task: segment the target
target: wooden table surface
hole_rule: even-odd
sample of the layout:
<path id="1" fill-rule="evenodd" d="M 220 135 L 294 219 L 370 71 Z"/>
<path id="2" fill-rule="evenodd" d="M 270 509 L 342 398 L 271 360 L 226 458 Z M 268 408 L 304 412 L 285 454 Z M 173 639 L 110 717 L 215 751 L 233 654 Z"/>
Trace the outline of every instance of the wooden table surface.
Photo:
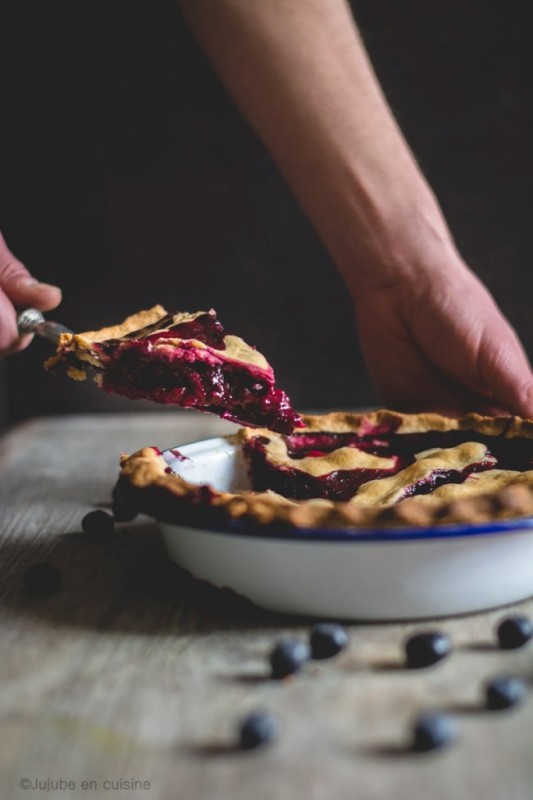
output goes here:
<path id="1" fill-rule="evenodd" d="M 270 614 L 196 582 L 166 559 L 156 525 L 145 517 L 122 527 L 109 542 L 93 541 L 80 532 L 83 514 L 107 503 L 117 474 L 118 455 L 151 444 L 166 447 L 231 430 L 233 426 L 192 412 L 76 416 L 33 420 L 9 432 L 0 443 L 1 630 L 0 635 L 0 798 L 146 798 L 245 800 L 344 798 L 351 800 L 448 800 L 452 798 L 533 800 L 533 701 L 507 712 L 489 712 L 483 708 L 483 682 L 500 672 L 532 679 L 533 643 L 516 651 L 499 652 L 494 643 L 495 624 L 512 610 L 533 615 L 531 600 L 513 607 L 435 622 L 349 625 L 350 648 L 333 660 L 310 663 L 298 676 L 279 682 L 268 679 L 267 655 L 271 647 L 284 634 L 306 637 L 313 620 Z M 457 713 L 461 738 L 446 750 L 418 756 L 406 748 L 413 719 L 420 711 L 442 709 Z M 454 641 L 453 655 L 425 671 L 402 667 L 402 641 L 412 632 L 430 627 L 448 632 Z M 271 711 L 280 721 L 280 736 L 275 744 L 255 751 L 239 752 L 234 747 L 236 725 L 245 713 L 259 708 Z M 49 598 L 30 597 L 23 590 L 22 575 L 28 564 L 51 561 L 63 572 L 62 590 Z M 126 781 L 144 782 L 143 788 L 128 789 Z"/>

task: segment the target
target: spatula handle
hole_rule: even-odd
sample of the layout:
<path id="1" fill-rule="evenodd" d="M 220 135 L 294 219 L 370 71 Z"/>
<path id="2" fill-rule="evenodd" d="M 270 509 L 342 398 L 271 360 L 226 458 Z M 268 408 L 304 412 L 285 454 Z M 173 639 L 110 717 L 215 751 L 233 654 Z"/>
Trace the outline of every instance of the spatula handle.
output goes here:
<path id="1" fill-rule="evenodd" d="M 39 310 L 30 308 L 23 311 L 18 317 L 17 321 L 18 329 L 20 334 L 36 334 L 45 338 L 57 344 L 60 333 L 72 333 L 71 330 L 59 323 L 45 319 Z"/>

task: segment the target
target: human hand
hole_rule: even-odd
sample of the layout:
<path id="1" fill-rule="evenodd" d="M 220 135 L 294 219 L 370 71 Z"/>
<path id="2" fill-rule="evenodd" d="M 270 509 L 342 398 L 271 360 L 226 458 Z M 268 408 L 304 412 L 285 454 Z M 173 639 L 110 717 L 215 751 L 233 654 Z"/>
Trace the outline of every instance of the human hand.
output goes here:
<path id="1" fill-rule="evenodd" d="M 55 308 L 61 301 L 61 290 L 57 287 L 41 283 L 31 276 L 27 269 L 9 250 L 0 232 L 0 357 L 19 351 L 28 345 L 33 336 L 20 336 L 17 327 L 17 314 L 15 307 L 32 307 L 45 311 Z"/>
<path id="2" fill-rule="evenodd" d="M 462 262 L 435 197 L 399 129 L 376 78 L 347 3 L 342 0 L 317 0 L 299 4 L 287 0 L 253 3 L 246 0 L 179 0 L 180 7 L 224 83 L 265 143 L 321 237 L 355 301 L 362 348 L 373 382 L 387 404 L 400 409 L 430 409 L 458 415 L 470 410 L 511 413 L 533 418 L 533 375 L 517 337 L 486 289 Z"/>
<path id="3" fill-rule="evenodd" d="M 486 288 L 465 266 L 455 266 L 448 272 L 433 273 L 416 281 L 410 279 L 360 292 L 356 300 L 356 313 L 361 345 L 367 366 L 374 384 L 385 403 L 395 409 L 417 411 L 432 410 L 456 417 L 471 411 L 489 414 L 513 414 L 533 419 L 533 375 L 516 333 L 504 317 Z"/>

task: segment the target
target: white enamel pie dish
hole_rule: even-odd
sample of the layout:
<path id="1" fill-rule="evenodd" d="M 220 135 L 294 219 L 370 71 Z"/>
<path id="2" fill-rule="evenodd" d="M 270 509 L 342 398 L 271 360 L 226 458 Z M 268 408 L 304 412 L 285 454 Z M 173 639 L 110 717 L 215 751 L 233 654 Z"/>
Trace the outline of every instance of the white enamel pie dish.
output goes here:
<path id="1" fill-rule="evenodd" d="M 402 620 L 438 617 L 478 611 L 519 601 L 533 595 L 533 517 L 470 525 L 454 524 L 418 528 L 346 529 L 297 529 L 274 533 L 255 525 L 234 521 L 224 529 L 209 529 L 159 522 L 170 557 L 197 578 L 205 580 L 218 587 L 231 589 L 264 608 L 279 612 L 349 620 Z M 181 459 L 170 449 L 163 454 L 170 468 L 190 483 L 209 484 L 222 491 L 236 491 L 251 487 L 238 446 L 224 438 L 215 438 L 178 447 L 185 459 Z"/>

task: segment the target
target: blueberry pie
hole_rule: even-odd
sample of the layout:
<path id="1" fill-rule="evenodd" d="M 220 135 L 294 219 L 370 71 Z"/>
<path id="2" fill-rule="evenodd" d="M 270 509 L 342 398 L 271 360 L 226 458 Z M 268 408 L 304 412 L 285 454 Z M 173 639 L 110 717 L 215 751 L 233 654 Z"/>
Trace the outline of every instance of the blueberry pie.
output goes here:
<path id="1" fill-rule="evenodd" d="M 159 305 L 129 317 L 119 325 L 79 334 L 61 334 L 56 355 L 46 362 L 45 367 L 52 370 L 64 363 L 68 375 L 75 380 L 85 380 L 88 370 L 94 372 L 96 383 L 104 390 L 135 399 L 145 399 L 213 413 L 228 420 L 251 426 L 259 426 L 282 433 L 288 433 L 302 424 L 299 415 L 295 413 L 286 394 L 275 386 L 274 373 L 264 356 L 237 336 L 226 334 L 214 311 L 190 313 L 169 313 Z"/>
<path id="2" fill-rule="evenodd" d="M 485 521 L 533 514 L 533 422 L 513 417 L 484 417 L 473 413 L 456 420 L 435 414 L 403 414 L 386 410 L 362 414 L 338 413 L 303 417 L 304 427 L 282 434 L 266 429 L 242 428 L 234 437 L 248 468 L 252 489 L 224 493 L 207 484 L 194 484 L 173 473 L 163 454 L 155 448 L 146 448 L 122 460 L 122 470 L 115 491 L 115 499 L 161 519 L 196 524 L 247 521 L 284 527 L 380 527 L 386 525 L 423 525 L 441 523 Z"/>

